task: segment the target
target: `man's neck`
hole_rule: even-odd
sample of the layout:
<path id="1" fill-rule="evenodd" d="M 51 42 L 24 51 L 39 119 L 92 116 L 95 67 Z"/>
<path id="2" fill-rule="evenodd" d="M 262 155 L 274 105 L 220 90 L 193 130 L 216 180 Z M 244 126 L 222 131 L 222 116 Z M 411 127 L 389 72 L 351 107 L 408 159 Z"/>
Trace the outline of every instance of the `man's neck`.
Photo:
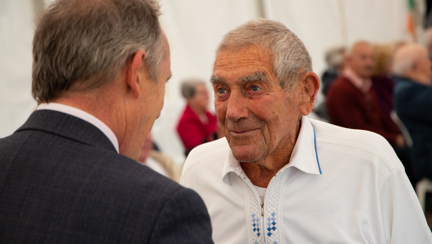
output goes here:
<path id="1" fill-rule="evenodd" d="M 198 115 L 206 114 L 205 113 L 205 109 L 201 108 L 203 107 L 197 106 L 197 105 L 193 103 L 189 103 L 189 105 L 192 110 L 193 111 Z"/>
<path id="2" fill-rule="evenodd" d="M 74 92 L 65 92 L 61 97 L 54 99 L 49 102 L 53 102 L 73 107 L 81 110 L 92 115 L 101 121 L 108 126 L 118 139 L 120 134 L 119 130 L 120 126 L 115 122 L 120 120 L 116 119 L 112 116 L 118 116 L 117 110 L 114 105 L 116 105 L 111 101 L 116 100 L 112 97 L 108 96 L 99 96 L 98 93 Z M 113 98 L 108 100 L 107 97 Z"/>
<path id="3" fill-rule="evenodd" d="M 289 135 L 281 141 L 279 143 L 275 150 L 268 155 L 262 159 L 256 162 L 240 162 L 240 165 L 245 173 L 254 185 L 260 187 L 267 188 L 267 187 L 271 180 L 285 165 L 289 164 L 290 159 L 300 131 L 301 126 L 301 122 L 299 121 L 298 125 L 293 134 Z"/>
<path id="4" fill-rule="evenodd" d="M 432 80 L 428 77 L 418 72 L 411 71 L 404 74 L 404 78 L 405 77 L 414 81 L 418 83 L 423 85 L 430 86 L 432 85 Z"/>
<path id="5" fill-rule="evenodd" d="M 275 164 L 268 168 L 263 166 L 258 165 L 254 163 L 240 163 L 241 166 L 243 170 L 248 177 L 251 181 L 253 185 L 264 188 L 268 188 L 267 187 L 271 180 L 277 173 L 284 166 L 289 163 L 289 160 L 281 164 Z"/>

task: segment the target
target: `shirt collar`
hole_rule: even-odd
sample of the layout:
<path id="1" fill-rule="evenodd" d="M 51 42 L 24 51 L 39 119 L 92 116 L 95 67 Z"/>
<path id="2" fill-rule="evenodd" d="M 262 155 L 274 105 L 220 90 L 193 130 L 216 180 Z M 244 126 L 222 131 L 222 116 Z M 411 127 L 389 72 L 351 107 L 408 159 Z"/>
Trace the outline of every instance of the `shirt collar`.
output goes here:
<path id="1" fill-rule="evenodd" d="M 41 103 L 37 108 L 37 110 L 41 110 L 43 109 L 48 110 L 52 110 L 65 113 L 79 118 L 86 121 L 91 124 L 93 125 L 103 132 L 111 142 L 115 148 L 118 153 L 119 151 L 119 146 L 118 141 L 115 135 L 109 127 L 104 123 L 100 120 L 94 116 L 82 110 L 69 106 L 63 104 L 55 103 Z"/>
<path id="2" fill-rule="evenodd" d="M 365 79 L 356 74 L 351 68 L 347 67 L 343 70 L 343 76 L 345 76 L 355 87 L 363 92 L 368 92 L 372 86 L 372 80 L 370 79 Z"/>
<path id="3" fill-rule="evenodd" d="M 303 116 L 301 122 L 301 126 L 299 134 L 295 145 L 293 149 L 289 163 L 282 168 L 279 172 L 283 172 L 286 169 L 290 167 L 295 167 L 305 173 L 312 174 L 322 174 L 316 147 L 316 135 L 314 129 L 309 120 L 306 116 Z M 231 171 L 241 177 L 246 177 L 246 176 L 239 163 L 234 157 L 231 150 L 229 149 L 225 159 L 223 168 L 222 169 L 222 181 L 226 184 L 231 185 L 230 175 Z"/>

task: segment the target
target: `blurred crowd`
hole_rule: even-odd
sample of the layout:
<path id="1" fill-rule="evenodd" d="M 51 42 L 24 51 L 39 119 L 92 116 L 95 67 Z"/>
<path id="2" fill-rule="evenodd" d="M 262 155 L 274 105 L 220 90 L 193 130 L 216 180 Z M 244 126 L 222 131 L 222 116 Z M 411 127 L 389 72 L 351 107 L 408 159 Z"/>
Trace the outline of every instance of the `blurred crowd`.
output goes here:
<path id="1" fill-rule="evenodd" d="M 432 41 L 432 27 L 426 31 L 425 39 L 426 47 L 416 43 L 403 42 L 387 43 L 373 43 L 363 40 L 357 41 L 350 47 L 340 46 L 329 48 L 325 54 L 325 59 L 328 67 L 321 76 L 321 91 L 325 98 L 324 102 L 315 107 L 314 114 L 320 119 L 342 127 L 372 131 L 381 135 L 391 144 L 405 167 L 406 172 L 413 186 L 423 179 L 432 179 L 432 69 L 431 65 Z"/>

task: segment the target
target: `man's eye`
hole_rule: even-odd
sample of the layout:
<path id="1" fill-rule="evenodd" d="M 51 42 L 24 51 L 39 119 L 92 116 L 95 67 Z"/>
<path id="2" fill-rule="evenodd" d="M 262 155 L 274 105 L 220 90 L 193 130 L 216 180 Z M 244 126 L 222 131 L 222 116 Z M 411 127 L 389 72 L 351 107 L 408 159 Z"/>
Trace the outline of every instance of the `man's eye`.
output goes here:
<path id="1" fill-rule="evenodd" d="M 252 86 L 251 89 L 253 91 L 260 91 L 261 89 L 257 86 Z"/>
<path id="2" fill-rule="evenodd" d="M 218 88 L 217 90 L 218 94 L 225 94 L 227 91 L 226 90 L 222 88 Z"/>

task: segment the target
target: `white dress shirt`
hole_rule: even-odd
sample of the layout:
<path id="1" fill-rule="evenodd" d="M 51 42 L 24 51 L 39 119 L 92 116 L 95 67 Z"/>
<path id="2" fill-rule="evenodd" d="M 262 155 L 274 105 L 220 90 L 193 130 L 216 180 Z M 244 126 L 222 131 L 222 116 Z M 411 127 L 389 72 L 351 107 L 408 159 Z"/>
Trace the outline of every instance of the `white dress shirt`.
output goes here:
<path id="1" fill-rule="evenodd" d="M 249 243 L 254 244 L 267 243 L 276 244 L 299 243 L 432 243 L 432 236 L 417 198 L 401 163 L 387 141 L 379 135 L 371 132 L 343 128 L 303 117 L 301 129 L 289 162 L 271 180 L 266 190 L 263 205 L 255 188 L 233 155 L 225 138 L 199 146 L 190 153 L 185 163 L 180 184 L 193 189 L 204 199 L 211 218 L 215 243 Z"/>
<path id="2" fill-rule="evenodd" d="M 43 109 L 48 110 L 52 110 L 68 114 L 79 118 L 86 121 L 91 124 L 98 128 L 102 133 L 104 133 L 111 142 L 115 148 L 118 153 L 119 151 L 119 146 L 118 141 L 115 135 L 109 127 L 100 120 L 94 116 L 86 112 L 76 108 L 69 106 L 57 103 L 41 103 L 37 108 L 37 110 L 41 110 Z"/>

